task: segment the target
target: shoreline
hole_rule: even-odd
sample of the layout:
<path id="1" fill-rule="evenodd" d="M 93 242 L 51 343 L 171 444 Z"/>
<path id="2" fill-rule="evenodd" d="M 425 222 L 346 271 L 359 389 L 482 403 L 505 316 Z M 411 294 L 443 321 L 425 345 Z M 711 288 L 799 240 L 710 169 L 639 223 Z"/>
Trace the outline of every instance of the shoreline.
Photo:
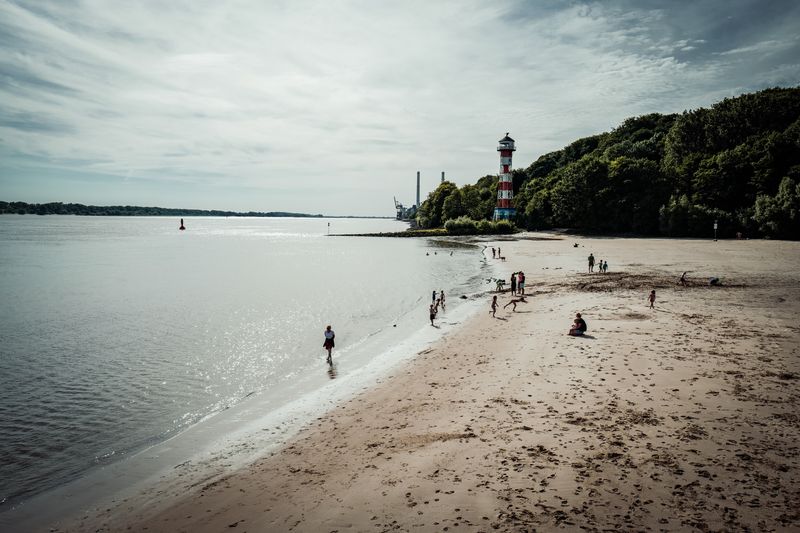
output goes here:
<path id="1" fill-rule="evenodd" d="M 115 508 L 129 502 L 150 506 L 161 504 L 164 492 L 180 495 L 202 484 L 224 476 L 232 469 L 242 469 L 264 454 L 280 448 L 293 438 L 303 427 L 364 390 L 378 386 L 389 373 L 422 351 L 428 350 L 441 337 L 460 325 L 468 315 L 474 314 L 476 304 L 485 291 L 479 290 L 462 299 L 451 294 L 447 313 L 439 316 L 436 329 L 429 327 L 426 319 L 409 325 L 416 315 L 412 311 L 399 321 L 397 330 L 388 325 L 380 335 L 370 334 L 354 345 L 338 349 L 333 375 L 330 369 L 317 375 L 300 376 L 298 381 L 284 384 L 278 392 L 265 391 L 221 411 L 216 412 L 178 434 L 105 466 L 96 467 L 81 477 L 29 498 L 0 514 L 0 529 L 7 531 L 55 530 L 91 514 L 93 509 Z M 280 392 L 288 389 L 305 391 L 295 398 L 287 400 Z M 411 333 L 397 342 L 397 336 L 409 328 Z M 363 354 L 367 352 L 380 354 L 365 361 Z"/>
<path id="2" fill-rule="evenodd" d="M 796 414 L 800 397 L 795 387 L 800 375 L 797 317 L 800 285 L 791 265 L 800 248 L 796 243 L 743 241 L 718 243 L 579 238 L 585 246 L 573 250 L 570 242 L 545 242 L 535 249 L 525 240 L 499 242 L 509 260 L 494 264 L 504 276 L 523 267 L 536 294 L 515 313 L 503 310 L 498 321 L 479 311 L 435 344 L 391 369 L 390 375 L 309 423 L 279 450 L 186 492 L 161 493 L 161 509 L 121 501 L 113 508 L 94 511 L 57 531 L 99 530 L 212 531 L 239 526 L 248 531 L 294 531 L 387 529 L 435 531 L 458 526 L 470 531 L 516 531 L 522 528 L 580 527 L 591 530 L 783 528 L 800 525 L 800 480 L 791 474 L 799 467 L 793 444 L 800 435 Z M 589 336 L 576 339 L 564 335 L 574 312 L 581 311 L 589 323 Z M 609 274 L 581 273 L 588 251 L 612 262 Z M 693 270 L 691 287 L 678 287 L 675 272 Z M 655 310 L 647 310 L 644 300 L 650 286 L 659 290 Z M 726 270 L 722 287 L 709 287 L 701 280 Z"/>

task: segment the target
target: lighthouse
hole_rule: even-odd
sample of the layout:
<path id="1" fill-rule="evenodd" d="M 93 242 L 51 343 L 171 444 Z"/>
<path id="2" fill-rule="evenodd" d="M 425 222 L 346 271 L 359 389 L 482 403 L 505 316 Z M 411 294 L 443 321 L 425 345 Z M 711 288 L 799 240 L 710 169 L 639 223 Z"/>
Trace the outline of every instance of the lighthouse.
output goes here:
<path id="1" fill-rule="evenodd" d="M 500 140 L 497 150 L 500 152 L 500 170 L 497 191 L 497 203 L 494 212 L 493 220 L 509 220 L 514 216 L 515 211 L 511 206 L 511 201 L 513 197 L 513 186 L 511 173 L 512 155 L 515 150 L 515 142 L 506 131 L 506 136 Z"/>

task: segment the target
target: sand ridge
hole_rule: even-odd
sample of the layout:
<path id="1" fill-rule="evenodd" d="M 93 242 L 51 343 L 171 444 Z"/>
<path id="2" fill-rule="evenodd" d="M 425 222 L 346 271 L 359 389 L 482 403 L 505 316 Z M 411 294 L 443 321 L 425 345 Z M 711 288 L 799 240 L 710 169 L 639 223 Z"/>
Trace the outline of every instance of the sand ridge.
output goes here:
<path id="1" fill-rule="evenodd" d="M 489 297 L 484 310 L 372 389 L 337 407 L 305 429 L 287 447 L 244 468 L 210 480 L 158 510 L 133 504 L 95 512 L 61 530 L 122 531 L 532 531 L 537 530 L 698 531 L 789 530 L 800 527 L 800 478 L 797 474 L 800 447 L 798 327 L 796 322 L 800 285 L 790 268 L 799 248 L 793 243 L 728 243 L 710 253 L 697 241 L 583 239 L 581 248 L 568 251 L 569 242 L 503 241 L 507 273 L 524 268 L 532 295 L 527 303 L 489 315 Z M 579 270 L 590 246 L 616 263 L 608 274 L 588 274 Z M 565 336 L 575 311 L 585 316 L 590 328 L 585 339 Z M 687 264 L 697 272 L 686 288 L 675 281 Z M 709 287 L 705 278 L 726 271 L 722 287 Z M 653 288 L 659 293 L 655 309 L 648 309 L 645 296 Z M 501 306 L 511 298 L 506 292 L 499 298 Z M 677 264 L 664 264 L 665 255 Z"/>

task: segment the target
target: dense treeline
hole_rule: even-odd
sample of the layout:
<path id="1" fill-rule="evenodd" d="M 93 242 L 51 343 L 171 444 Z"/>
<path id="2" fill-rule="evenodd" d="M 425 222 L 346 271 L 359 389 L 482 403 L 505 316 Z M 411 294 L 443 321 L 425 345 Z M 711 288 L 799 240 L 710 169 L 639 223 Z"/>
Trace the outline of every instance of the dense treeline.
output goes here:
<path id="1" fill-rule="evenodd" d="M 711 236 L 716 219 L 721 238 L 741 232 L 745 235 L 800 239 L 800 88 L 766 90 L 724 100 L 710 107 L 671 115 L 651 114 L 628 119 L 612 131 L 581 139 L 558 151 L 543 155 L 526 169 L 513 170 L 515 224 L 528 229 L 570 228 L 589 233 L 629 233 L 674 236 Z M 445 181 L 421 205 L 417 223 L 422 227 L 439 227 L 449 220 L 464 216 L 477 220 L 491 218 L 496 197 L 497 177 L 486 176 L 460 189 Z"/>
<path id="2" fill-rule="evenodd" d="M 282 212 L 242 212 L 154 207 L 124 206 L 95 206 L 70 203 L 66 204 L 58 202 L 39 204 L 30 204 L 23 202 L 6 202 L 0 201 L 0 214 L 72 215 L 93 216 L 176 216 L 183 217 L 216 216 L 249 217 L 322 217 L 321 213 L 316 215 Z"/>

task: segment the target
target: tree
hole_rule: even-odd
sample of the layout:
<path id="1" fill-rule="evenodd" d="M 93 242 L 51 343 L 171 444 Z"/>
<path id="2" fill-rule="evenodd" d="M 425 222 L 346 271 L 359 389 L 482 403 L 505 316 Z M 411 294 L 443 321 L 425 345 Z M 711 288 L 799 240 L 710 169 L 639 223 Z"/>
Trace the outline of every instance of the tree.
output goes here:
<path id="1" fill-rule="evenodd" d="M 759 195 L 756 200 L 753 218 L 756 222 L 760 231 L 769 236 L 781 238 L 796 238 L 800 231 L 800 184 L 788 176 L 781 181 L 777 194 L 773 197 L 766 195 Z"/>
<path id="2" fill-rule="evenodd" d="M 592 229 L 596 227 L 594 223 L 600 214 L 595 211 L 595 200 L 594 189 L 607 180 L 608 169 L 606 163 L 595 155 L 586 155 L 578 161 L 567 166 L 557 173 L 559 179 L 552 191 L 551 198 L 553 217 L 553 222 L 556 226 L 586 229 Z"/>
<path id="3" fill-rule="evenodd" d="M 446 221 L 451 219 L 455 219 L 463 216 L 467 214 L 467 212 L 464 206 L 464 196 L 461 190 L 455 188 L 444 200 L 442 208 L 442 220 Z"/>
<path id="4" fill-rule="evenodd" d="M 444 201 L 453 191 L 457 189 L 456 185 L 448 181 L 444 181 L 436 189 L 429 194 L 427 199 L 422 204 L 418 213 L 417 220 L 418 225 L 423 228 L 438 228 L 443 226 L 444 221 L 442 217 Z"/>

